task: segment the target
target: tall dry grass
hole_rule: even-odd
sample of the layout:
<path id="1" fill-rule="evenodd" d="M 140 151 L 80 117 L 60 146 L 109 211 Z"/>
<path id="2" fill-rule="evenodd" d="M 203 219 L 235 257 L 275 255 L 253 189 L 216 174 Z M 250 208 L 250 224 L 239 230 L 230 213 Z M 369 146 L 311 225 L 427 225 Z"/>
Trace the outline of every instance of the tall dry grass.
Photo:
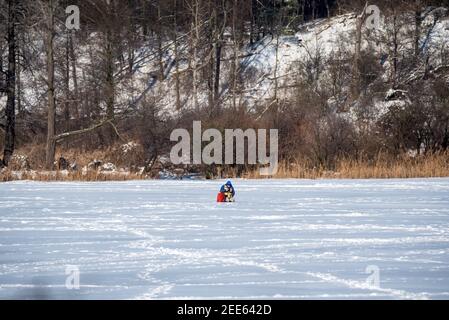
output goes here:
<path id="1" fill-rule="evenodd" d="M 103 161 L 105 163 L 110 162 L 114 164 L 118 167 L 124 167 L 137 166 L 145 162 L 145 153 L 141 145 L 139 145 L 134 149 L 124 154 L 121 149 L 121 143 L 116 144 L 106 148 L 93 150 L 86 150 L 78 148 L 68 148 L 58 147 L 55 156 L 55 160 L 63 157 L 71 163 L 76 162 L 78 168 L 82 168 L 92 161 L 96 159 Z M 34 144 L 29 144 L 21 147 L 15 151 L 15 155 L 22 155 L 26 157 L 32 169 L 39 170 L 44 170 L 45 164 L 45 145 L 36 143 Z"/>
<path id="2" fill-rule="evenodd" d="M 416 157 L 410 157 L 406 155 L 398 157 L 393 157 L 381 154 L 375 160 L 357 159 L 343 159 L 336 161 L 335 169 L 331 170 L 323 166 L 313 166 L 308 160 L 299 160 L 293 163 L 280 163 L 278 173 L 270 178 L 287 179 L 293 178 L 298 179 L 377 179 L 400 178 L 420 178 L 449 177 L 449 152 Z M 47 171 L 24 171 L 18 172 L 10 170 L 3 170 L 0 174 L 0 182 L 19 180 L 50 181 L 119 181 L 148 179 L 148 176 L 129 172 L 118 172 L 76 171 L 72 172 L 62 171 L 51 172 Z M 227 167 L 220 172 L 218 176 L 231 178 L 240 177 L 251 179 L 264 179 L 268 177 L 260 175 L 259 168 L 247 168 L 240 176 L 236 168 Z"/>
<path id="3" fill-rule="evenodd" d="M 441 153 L 411 158 L 406 155 L 394 158 L 384 155 L 380 155 L 374 160 L 368 160 L 360 159 L 356 160 L 350 159 L 342 159 L 337 161 L 334 170 L 330 170 L 322 166 L 316 167 L 312 166 L 305 161 L 300 161 L 293 163 L 280 163 L 278 173 L 271 178 L 276 178 L 283 179 L 287 178 L 308 179 L 319 179 L 323 178 L 336 179 L 377 179 L 400 178 L 420 178 L 449 177 L 449 153 Z M 260 175 L 258 168 L 248 172 L 243 177 L 253 179 L 265 178 Z"/>
<path id="4" fill-rule="evenodd" d="M 44 182 L 61 181 L 91 182 L 112 181 L 118 181 L 141 180 L 147 178 L 143 175 L 127 172 L 105 172 L 89 171 L 85 172 L 77 171 L 72 172 L 62 171 L 29 171 L 17 172 L 9 170 L 4 170 L 0 175 L 0 182 L 4 182 L 22 180 L 28 180 Z"/>

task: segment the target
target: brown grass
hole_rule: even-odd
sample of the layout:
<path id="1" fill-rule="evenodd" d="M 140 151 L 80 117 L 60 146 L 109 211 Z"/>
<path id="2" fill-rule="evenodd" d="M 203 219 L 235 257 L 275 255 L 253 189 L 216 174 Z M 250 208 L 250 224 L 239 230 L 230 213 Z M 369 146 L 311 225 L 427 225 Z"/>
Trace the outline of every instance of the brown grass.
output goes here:
<path id="1" fill-rule="evenodd" d="M 31 171 L 17 172 L 6 170 L 0 174 L 0 182 L 23 180 L 29 180 L 45 182 L 58 181 L 79 181 L 88 182 L 111 181 L 118 181 L 141 180 L 145 179 L 145 176 L 133 173 L 126 172 L 102 173 L 104 172 L 89 171 L 84 173 L 80 171 L 72 172 L 68 172 L 56 171 L 52 172 L 44 171 Z"/>
<path id="2" fill-rule="evenodd" d="M 374 161 L 345 159 L 337 161 L 336 170 L 329 170 L 323 167 L 313 167 L 305 162 L 289 163 L 291 164 L 281 163 L 277 174 L 271 178 L 286 179 L 284 178 L 317 179 L 325 178 L 332 179 L 377 179 L 400 178 L 421 178 L 444 177 L 449 177 L 449 153 L 442 153 L 412 158 L 407 156 L 403 156 L 393 159 L 387 156 L 379 155 Z M 259 175 L 259 170 L 255 169 L 245 174 L 244 178 L 254 179 L 265 178 Z"/>
<path id="3" fill-rule="evenodd" d="M 412 158 L 406 155 L 394 158 L 384 155 L 380 155 L 374 160 L 359 159 L 359 160 L 344 159 L 337 161 L 334 171 L 323 167 L 315 167 L 305 160 L 299 160 L 294 163 L 281 163 L 277 174 L 270 178 L 287 179 L 291 178 L 300 179 L 361 179 L 416 178 L 449 177 L 449 153 L 440 153 Z M 122 181 L 147 179 L 149 176 L 128 172 L 116 172 L 110 173 L 106 172 L 88 171 L 63 172 L 33 171 L 16 172 L 11 170 L 4 170 L 0 174 L 0 182 L 18 180 L 51 181 Z M 251 179 L 263 179 L 268 177 L 260 176 L 259 168 L 247 169 L 241 177 Z M 222 171 L 221 175 L 231 178 L 237 176 L 236 168 L 228 167 Z M 97 156 L 101 159 L 102 154 L 99 150 L 98 153 L 91 153 L 82 156 L 84 162 Z M 78 159 L 76 154 L 71 154 Z"/>
<path id="4" fill-rule="evenodd" d="M 66 149 L 61 147 L 57 148 L 55 156 L 56 160 L 60 158 L 61 156 L 71 163 L 76 162 L 79 169 L 85 166 L 94 160 L 100 160 L 105 163 L 110 162 L 119 167 L 124 167 L 137 166 L 144 163 L 145 157 L 144 150 L 140 145 L 126 154 L 123 154 L 120 147 L 122 144 L 118 143 L 107 148 L 92 150 L 84 150 L 77 148 Z M 41 144 L 29 144 L 16 150 L 14 154 L 27 156 L 31 168 L 35 170 L 44 170 L 45 160 L 45 145 Z"/>

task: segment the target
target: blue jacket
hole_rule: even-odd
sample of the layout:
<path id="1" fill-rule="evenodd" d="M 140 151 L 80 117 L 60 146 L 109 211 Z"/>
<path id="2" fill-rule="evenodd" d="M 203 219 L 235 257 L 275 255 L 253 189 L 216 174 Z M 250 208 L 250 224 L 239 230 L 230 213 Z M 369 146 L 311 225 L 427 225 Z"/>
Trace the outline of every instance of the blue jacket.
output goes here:
<path id="1" fill-rule="evenodd" d="M 235 196 L 235 190 L 232 184 L 231 183 L 227 183 L 221 187 L 220 192 L 224 193 L 226 192 L 225 187 L 226 186 L 230 187 L 229 188 L 229 193 L 230 191 L 233 197 Z"/>

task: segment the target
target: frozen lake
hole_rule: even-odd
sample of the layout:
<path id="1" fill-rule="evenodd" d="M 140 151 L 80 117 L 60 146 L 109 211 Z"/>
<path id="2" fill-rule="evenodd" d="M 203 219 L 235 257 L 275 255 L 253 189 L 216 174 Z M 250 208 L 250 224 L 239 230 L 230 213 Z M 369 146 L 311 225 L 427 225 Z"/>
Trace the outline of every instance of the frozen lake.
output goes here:
<path id="1" fill-rule="evenodd" d="M 449 299 L 449 179 L 425 180 L 324 180 L 314 181 L 286 180 L 234 181 L 237 192 L 237 202 L 232 204 L 216 204 L 215 200 L 221 181 L 144 181 L 116 183 L 49 183 L 17 182 L 0 184 L 0 299 L 20 298 L 69 299 L 117 299 L 228 298 L 251 299 L 257 298 L 304 299 Z M 75 285 L 79 269 L 80 288 L 69 290 L 65 284 Z"/>

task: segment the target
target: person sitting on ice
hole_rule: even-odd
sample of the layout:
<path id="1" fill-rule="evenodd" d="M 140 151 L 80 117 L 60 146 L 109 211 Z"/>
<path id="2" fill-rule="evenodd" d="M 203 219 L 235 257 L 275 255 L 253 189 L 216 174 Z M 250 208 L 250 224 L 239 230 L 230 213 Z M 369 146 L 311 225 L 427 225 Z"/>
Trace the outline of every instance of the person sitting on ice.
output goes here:
<path id="1" fill-rule="evenodd" d="M 231 181 L 227 181 L 221 188 L 219 193 L 217 197 L 217 202 L 234 202 L 235 192 L 235 190 L 233 186 Z"/>

